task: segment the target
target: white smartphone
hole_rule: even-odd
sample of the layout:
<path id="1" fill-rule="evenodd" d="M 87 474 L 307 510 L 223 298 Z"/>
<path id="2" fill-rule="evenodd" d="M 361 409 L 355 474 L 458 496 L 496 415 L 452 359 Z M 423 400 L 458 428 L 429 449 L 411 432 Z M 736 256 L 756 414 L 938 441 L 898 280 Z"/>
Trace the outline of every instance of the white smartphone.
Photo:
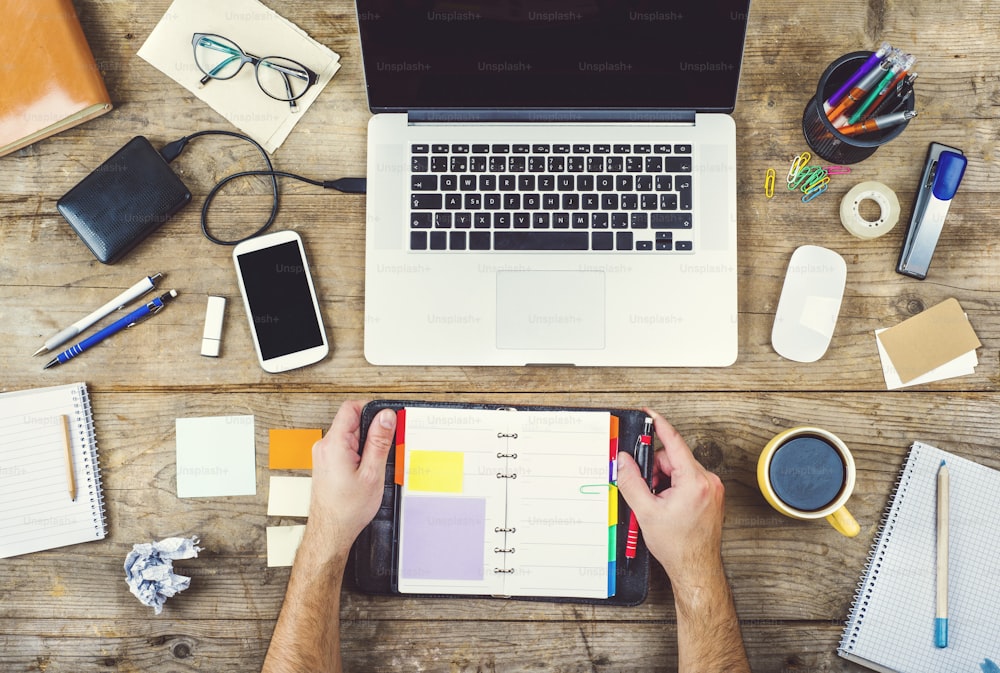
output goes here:
<path id="1" fill-rule="evenodd" d="M 318 362 L 328 354 L 329 348 L 317 298 L 300 236 L 293 231 L 282 231 L 255 237 L 240 243 L 232 250 L 241 294 L 250 324 L 252 337 L 260 364 L 264 370 L 273 373 L 286 371 Z"/>

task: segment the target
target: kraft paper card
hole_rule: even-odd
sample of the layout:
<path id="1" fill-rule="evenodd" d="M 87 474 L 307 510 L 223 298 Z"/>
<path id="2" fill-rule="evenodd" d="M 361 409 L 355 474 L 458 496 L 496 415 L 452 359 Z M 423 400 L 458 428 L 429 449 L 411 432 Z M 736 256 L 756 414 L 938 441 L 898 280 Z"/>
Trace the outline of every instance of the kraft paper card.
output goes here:
<path id="1" fill-rule="evenodd" d="M 885 349 L 880 340 L 876 338 L 876 343 L 879 353 L 887 388 L 891 390 L 928 383 L 940 380 L 975 374 L 975 368 L 978 364 L 978 358 L 975 351 L 968 352 L 949 362 L 905 383 L 901 381 Z M 876 337 L 886 330 L 880 329 L 875 331 Z"/>
<path id="2" fill-rule="evenodd" d="M 958 301 L 950 298 L 880 333 L 877 337 L 885 349 L 901 380 L 904 384 L 982 346 Z"/>

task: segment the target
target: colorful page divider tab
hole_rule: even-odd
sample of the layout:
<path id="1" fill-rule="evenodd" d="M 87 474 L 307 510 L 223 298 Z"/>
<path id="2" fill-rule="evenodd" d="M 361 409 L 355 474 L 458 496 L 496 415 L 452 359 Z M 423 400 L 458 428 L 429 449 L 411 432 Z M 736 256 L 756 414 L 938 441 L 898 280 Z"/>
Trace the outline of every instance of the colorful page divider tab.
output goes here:
<path id="1" fill-rule="evenodd" d="M 275 429 L 271 428 L 269 432 L 269 469 L 312 469 L 312 446 L 322 438 L 322 429 Z"/>
<path id="2" fill-rule="evenodd" d="M 406 409 L 404 408 L 398 411 L 396 415 L 397 422 L 396 431 L 396 437 L 394 475 L 394 480 L 397 485 L 402 486 L 404 482 L 405 466 L 405 441 Z"/>

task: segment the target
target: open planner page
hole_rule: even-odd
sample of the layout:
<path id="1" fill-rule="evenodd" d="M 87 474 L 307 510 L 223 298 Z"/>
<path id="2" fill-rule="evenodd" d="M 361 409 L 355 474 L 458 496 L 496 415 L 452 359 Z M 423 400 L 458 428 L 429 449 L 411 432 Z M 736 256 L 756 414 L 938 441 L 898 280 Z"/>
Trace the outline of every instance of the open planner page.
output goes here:
<path id="1" fill-rule="evenodd" d="M 479 594 L 607 598 L 609 563 L 609 412 L 526 411 L 408 407 L 404 410 L 401 430 L 397 434 L 397 460 L 404 459 L 399 541 L 399 591 L 403 593 Z"/>

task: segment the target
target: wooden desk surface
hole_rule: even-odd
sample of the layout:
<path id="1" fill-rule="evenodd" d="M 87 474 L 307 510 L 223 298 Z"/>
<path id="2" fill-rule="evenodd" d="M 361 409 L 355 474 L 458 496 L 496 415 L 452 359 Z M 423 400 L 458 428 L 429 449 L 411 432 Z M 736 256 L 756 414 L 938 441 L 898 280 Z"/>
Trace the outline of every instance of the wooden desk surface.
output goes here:
<path id="1" fill-rule="evenodd" d="M 844 0 L 831 18 L 816 4 L 770 0 L 753 5 L 738 104 L 740 352 L 737 364 L 725 369 L 552 369 L 371 367 L 363 357 L 364 196 L 341 195 L 285 180 L 277 228 L 297 229 L 306 240 L 332 346 L 332 355 L 318 365 L 283 375 L 266 375 L 255 362 L 228 249 L 214 245 L 199 234 L 198 211 L 209 186 L 235 168 L 255 168 L 258 158 L 236 143 L 207 138 L 176 162 L 196 201 L 123 261 L 110 267 L 97 262 L 55 211 L 56 199 L 131 137 L 142 134 L 158 145 L 200 129 L 233 127 L 135 54 L 170 4 L 169 0 L 77 1 L 76 6 L 116 107 L 112 113 L 0 160 L 0 353 L 3 391 L 84 380 L 92 392 L 111 535 L 101 541 L 0 561 L 0 669 L 14 671 L 248 671 L 260 668 L 290 573 L 265 567 L 265 525 L 296 522 L 266 517 L 268 427 L 326 427 L 343 398 L 394 397 L 554 404 L 652 406 L 674 421 L 705 464 L 719 473 L 728 488 L 724 554 L 754 671 L 861 671 L 834 654 L 859 576 L 907 446 L 917 438 L 999 468 L 1000 304 L 997 225 L 1000 80 L 996 76 L 998 5 L 988 0 L 951 3 L 946 13 L 930 0 L 902 3 Z M 482 600 L 418 600 L 345 594 L 343 613 L 344 661 L 353 671 L 673 671 L 676 667 L 675 623 L 669 584 L 657 567 L 647 602 L 633 610 Z M 917 54 L 919 116 L 901 137 L 832 183 L 829 194 L 803 205 L 780 185 L 792 157 L 806 148 L 800 129 L 801 112 L 825 66 L 842 53 L 875 46 L 884 39 Z M 321 178 L 364 175 L 367 112 L 353 4 L 345 0 L 306 3 L 266 0 L 271 7 L 341 55 L 343 67 L 273 158 L 279 168 Z M 858 485 L 850 504 L 863 532 L 849 541 L 824 524 L 797 523 L 773 513 L 756 489 L 755 462 L 760 448 L 776 431 L 800 423 L 818 424 L 843 437 L 858 463 Z M 849 262 L 846 294 L 831 349 L 817 364 L 797 364 L 778 357 L 769 345 L 772 320 L 789 254 L 806 242 L 831 247 Z M 975 375 L 887 393 L 872 335 L 949 297 L 959 298 L 983 344 Z M 176 497 L 174 420 L 179 417 L 252 413 L 256 418 L 257 496 L 182 500 Z M 41 372 L 42 358 L 30 357 L 47 337 L 148 273 L 160 272 L 181 297 L 164 315 L 63 367 Z M 926 148 L 934 140 L 965 149 L 969 165 L 926 282 L 907 279 L 893 272 Z M 128 593 L 121 565 L 132 544 L 174 535 L 199 535 L 207 551 L 179 565 L 194 581 L 158 618 Z M 840 199 L 853 185 L 875 179 L 897 191 L 905 221 L 883 238 L 868 242 L 850 237 L 838 221 Z M 206 294 L 229 296 L 222 358 L 199 356 Z M 243 185 L 217 204 L 219 222 L 268 208 L 268 197 L 260 187 Z M 761 188 L 768 166 L 779 172 L 779 193 L 769 201 Z"/>

